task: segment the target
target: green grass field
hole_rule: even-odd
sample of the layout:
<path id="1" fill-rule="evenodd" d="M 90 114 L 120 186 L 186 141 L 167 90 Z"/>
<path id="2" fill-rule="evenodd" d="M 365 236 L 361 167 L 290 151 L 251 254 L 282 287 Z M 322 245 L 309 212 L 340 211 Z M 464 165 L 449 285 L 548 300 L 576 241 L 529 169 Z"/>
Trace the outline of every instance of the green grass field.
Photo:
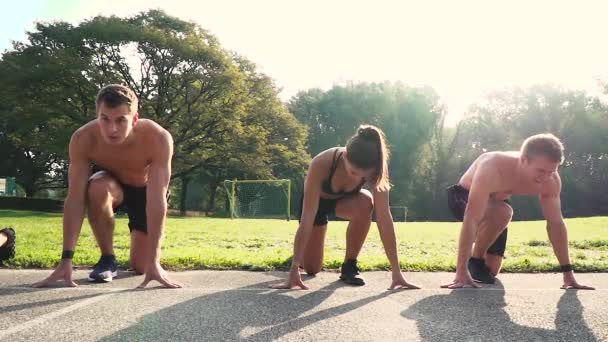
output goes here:
<path id="1" fill-rule="evenodd" d="M 285 269 L 289 267 L 297 221 L 199 218 L 186 218 L 172 217 L 167 220 L 166 237 L 163 243 L 162 264 L 170 270 L 204 269 L 232 269 L 265 270 Z M 399 256 L 403 270 L 414 271 L 454 271 L 459 223 L 422 223 L 396 223 Z M 53 268 L 59 261 L 62 248 L 62 215 L 22 211 L 0 210 L 0 226 L 13 226 L 17 233 L 17 256 L 7 264 L 13 268 Z M 505 272 L 548 272 L 557 270 L 557 262 L 547 238 L 544 221 L 513 222 L 510 227 L 504 268 Z M 570 255 L 577 272 L 608 272 L 608 217 L 568 219 L 570 244 Z M 338 269 L 344 257 L 346 222 L 330 222 L 326 240 L 324 265 L 326 269 Z M 359 259 L 363 270 L 388 269 L 389 265 L 374 223 Z M 88 267 L 96 263 L 100 253 L 88 224 L 85 219 L 74 260 L 75 266 Z M 115 240 L 115 252 L 122 267 L 127 268 L 129 251 L 129 234 L 126 218 L 120 217 L 116 219 Z"/>

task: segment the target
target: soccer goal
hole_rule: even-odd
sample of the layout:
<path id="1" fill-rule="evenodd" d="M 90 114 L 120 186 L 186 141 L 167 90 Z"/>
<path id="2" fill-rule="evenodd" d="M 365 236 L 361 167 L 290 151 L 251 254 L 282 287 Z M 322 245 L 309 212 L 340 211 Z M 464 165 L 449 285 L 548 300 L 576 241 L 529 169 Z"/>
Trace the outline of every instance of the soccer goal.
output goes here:
<path id="1" fill-rule="evenodd" d="M 406 222 L 407 212 L 407 207 L 403 206 L 390 206 L 390 208 L 391 214 L 393 218 L 393 221 L 398 222 Z"/>
<path id="2" fill-rule="evenodd" d="M 17 189 L 16 184 L 14 180 L 14 178 L 9 177 L 7 178 L 0 178 L 0 196 L 17 196 Z"/>
<path id="3" fill-rule="evenodd" d="M 281 218 L 290 219 L 291 202 L 291 180 L 287 179 L 267 180 L 238 180 L 225 180 L 224 185 L 230 205 L 229 211 L 232 218 Z"/>

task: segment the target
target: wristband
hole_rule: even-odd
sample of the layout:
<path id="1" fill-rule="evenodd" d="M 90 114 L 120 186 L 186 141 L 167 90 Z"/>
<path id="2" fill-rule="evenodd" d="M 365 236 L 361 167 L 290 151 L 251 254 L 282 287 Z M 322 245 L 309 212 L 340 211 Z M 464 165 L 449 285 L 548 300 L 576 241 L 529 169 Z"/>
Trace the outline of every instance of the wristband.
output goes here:
<path id="1" fill-rule="evenodd" d="M 74 251 L 72 250 L 64 250 L 62 253 L 62 260 L 65 259 L 72 259 L 74 255 Z"/>
<path id="2" fill-rule="evenodd" d="M 560 265 L 560 271 L 563 272 L 569 272 L 573 271 L 573 267 L 572 264 L 568 264 L 564 265 Z"/>

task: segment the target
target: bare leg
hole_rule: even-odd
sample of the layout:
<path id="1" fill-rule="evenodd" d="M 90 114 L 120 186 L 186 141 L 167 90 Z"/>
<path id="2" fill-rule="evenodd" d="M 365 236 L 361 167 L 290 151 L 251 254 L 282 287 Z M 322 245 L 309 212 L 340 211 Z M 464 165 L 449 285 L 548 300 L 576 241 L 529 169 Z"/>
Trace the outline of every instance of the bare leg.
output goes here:
<path id="1" fill-rule="evenodd" d="M 373 207 L 373 198 L 370 192 L 366 190 L 361 190 L 358 194 L 339 201 L 336 206 L 336 215 L 350 220 L 346 234 L 346 251 L 345 260 L 342 265 L 340 279 L 348 284 L 360 286 L 365 284 L 364 280 L 358 276 L 359 272 L 356 259 L 358 256 L 369 231 L 371 224 L 371 215 Z"/>
<path id="2" fill-rule="evenodd" d="M 373 196 L 366 190 L 362 190 L 359 194 L 339 201 L 336 207 L 336 215 L 343 218 L 350 220 L 346 234 L 346 251 L 345 260 L 352 260 L 357 258 L 361 250 L 369 231 L 371 224 L 373 204 Z"/>
<path id="3" fill-rule="evenodd" d="M 115 180 L 104 171 L 99 171 L 90 177 L 88 189 L 88 201 L 87 205 L 88 217 L 93 232 L 103 255 L 114 255 L 113 246 L 114 218 L 113 207 L 119 205 L 123 199 L 122 189 Z"/>
<path id="4" fill-rule="evenodd" d="M 502 201 L 490 200 L 487 210 L 480 224 L 473 249 L 472 256 L 476 258 L 484 258 L 486 264 L 489 268 L 491 273 L 497 275 L 501 269 L 503 257 L 502 256 L 486 253 L 491 244 L 494 243 L 499 236 L 508 225 L 511 220 L 513 210 L 508 204 Z"/>
<path id="5" fill-rule="evenodd" d="M 314 275 L 322 270 L 323 261 L 324 253 L 324 242 L 326 234 L 327 228 L 327 224 L 322 226 L 313 226 L 313 227 L 308 243 L 304 252 L 304 256 L 303 258 L 302 265 L 307 274 Z"/>
<path id="6" fill-rule="evenodd" d="M 349 260 L 356 259 L 360 252 L 370 229 L 371 223 L 371 212 L 370 215 L 363 215 L 360 217 L 353 217 L 349 223 L 346 234 L 346 251 L 345 260 Z"/>
<path id="7" fill-rule="evenodd" d="M 512 209 L 508 204 L 501 201 L 497 201 L 491 200 L 484 216 L 480 224 L 479 230 L 477 234 L 472 256 L 478 258 L 483 258 L 491 244 L 493 243 L 510 222 L 512 215 Z"/>
<path id="8" fill-rule="evenodd" d="M 131 267 L 137 274 L 141 274 L 145 273 L 147 258 L 146 260 L 147 252 L 148 238 L 147 234 L 134 228 L 131 232 L 130 262 Z"/>
<path id="9" fill-rule="evenodd" d="M 0 247 L 4 246 L 4 244 L 6 244 L 8 240 L 8 236 L 6 234 L 2 233 L 0 233 Z"/>
<path id="10" fill-rule="evenodd" d="M 496 276 L 500 272 L 502 265 L 503 257 L 498 255 L 490 254 L 486 253 L 485 258 L 486 265 L 487 265 L 490 270 L 491 273 Z"/>

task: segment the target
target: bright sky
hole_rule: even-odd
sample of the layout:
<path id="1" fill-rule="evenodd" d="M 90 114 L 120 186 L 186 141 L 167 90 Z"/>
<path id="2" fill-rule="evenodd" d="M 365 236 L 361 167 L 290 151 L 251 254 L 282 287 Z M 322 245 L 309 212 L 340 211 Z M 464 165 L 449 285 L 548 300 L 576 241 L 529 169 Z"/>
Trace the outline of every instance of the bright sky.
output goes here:
<path id="1" fill-rule="evenodd" d="M 25 40 L 25 30 L 32 30 L 34 21 L 64 20 L 74 23 L 98 14 L 126 16 L 151 8 L 161 8 L 171 15 L 196 22 L 218 37 L 223 46 L 241 53 L 254 62 L 283 88 L 281 97 L 286 100 L 298 91 L 316 87 L 327 89 L 337 82 L 398 80 L 411 85 L 429 84 L 438 91 L 448 106 L 448 124 L 454 124 L 467 106 L 488 90 L 514 85 L 526 86 L 542 82 L 555 82 L 569 88 L 585 89 L 592 93 L 598 91 L 597 77 L 608 79 L 608 46 L 606 42 L 608 2 L 598 1 L 399 1 L 371 0 L 365 1 L 311 0 L 303 1 L 273 0 L 203 0 L 192 1 L 184 0 L 80 0 L 21 0 L 4 2 L 0 17 L 0 51 L 9 48 L 11 40 Z"/>

